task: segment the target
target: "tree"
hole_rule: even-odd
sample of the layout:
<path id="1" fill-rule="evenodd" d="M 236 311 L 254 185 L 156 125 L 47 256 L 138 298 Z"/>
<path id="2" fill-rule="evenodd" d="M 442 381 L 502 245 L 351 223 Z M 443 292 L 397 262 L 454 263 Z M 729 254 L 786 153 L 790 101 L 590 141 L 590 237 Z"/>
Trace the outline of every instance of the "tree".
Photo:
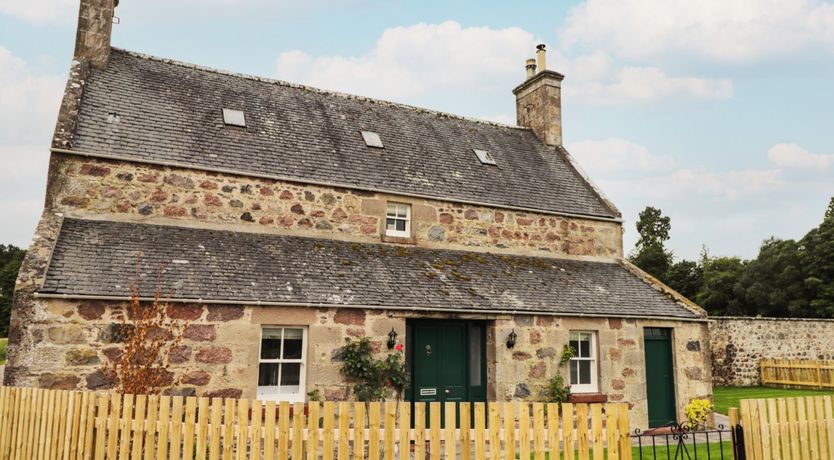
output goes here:
<path id="1" fill-rule="evenodd" d="M 643 270 L 662 281 L 666 280 L 668 270 L 672 263 L 673 258 L 672 253 L 665 248 L 665 243 L 669 238 L 671 223 L 669 216 L 663 216 L 660 209 L 649 206 L 640 212 L 636 226 L 639 236 L 635 249 L 628 259 Z"/>
<path id="2" fill-rule="evenodd" d="M 8 335 L 11 309 L 15 284 L 17 276 L 25 255 L 26 251 L 11 245 L 0 245 L 0 337 L 7 337 Z"/>
<path id="3" fill-rule="evenodd" d="M 739 281 L 741 300 L 750 312 L 765 316 L 784 317 L 809 316 L 809 295 L 808 290 L 804 283 L 806 270 L 804 266 L 804 252 L 799 244 L 793 240 L 782 240 L 771 238 L 762 243 L 758 256 L 747 263 Z"/>
<path id="4" fill-rule="evenodd" d="M 805 285 L 810 291 L 810 309 L 814 315 L 825 317 L 834 317 L 834 198 L 832 198 L 825 214 L 825 218 L 819 227 L 808 233 L 800 242 L 807 254 L 805 260 L 807 268 L 807 276 L 805 280 Z"/>
<path id="5" fill-rule="evenodd" d="M 670 287 L 689 299 L 695 299 L 703 284 L 703 269 L 697 261 L 681 260 L 671 265 L 668 269 L 665 282 Z"/>
<path id="6" fill-rule="evenodd" d="M 753 313 L 745 309 L 738 292 L 738 283 L 746 264 L 739 257 L 711 257 L 705 252 L 700 263 L 703 270 L 703 285 L 694 300 L 711 315 L 745 315 Z"/>

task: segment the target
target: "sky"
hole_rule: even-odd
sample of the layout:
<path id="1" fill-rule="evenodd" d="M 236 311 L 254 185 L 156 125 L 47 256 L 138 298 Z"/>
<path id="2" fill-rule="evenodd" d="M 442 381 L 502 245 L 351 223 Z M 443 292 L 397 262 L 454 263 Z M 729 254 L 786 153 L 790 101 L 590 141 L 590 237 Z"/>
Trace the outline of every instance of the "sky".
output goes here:
<path id="1" fill-rule="evenodd" d="M 636 241 L 635 223 L 639 211 L 650 204 L 672 218 L 671 248 L 678 258 L 697 258 L 704 246 L 713 255 L 754 257 L 765 238 L 799 238 L 821 221 L 834 185 L 834 3 L 820 0 L 616 0 L 550 1 L 238 0 L 121 0 L 113 33 L 113 46 L 183 61 L 514 124 L 515 101 L 511 90 L 524 79 L 524 60 L 534 56 L 536 43 L 548 44 L 548 68 L 563 73 L 563 123 L 565 144 L 587 173 L 623 213 L 627 253 Z M 0 242 L 27 247 L 42 209 L 50 141 L 73 50 L 78 0 L 0 0 Z"/>

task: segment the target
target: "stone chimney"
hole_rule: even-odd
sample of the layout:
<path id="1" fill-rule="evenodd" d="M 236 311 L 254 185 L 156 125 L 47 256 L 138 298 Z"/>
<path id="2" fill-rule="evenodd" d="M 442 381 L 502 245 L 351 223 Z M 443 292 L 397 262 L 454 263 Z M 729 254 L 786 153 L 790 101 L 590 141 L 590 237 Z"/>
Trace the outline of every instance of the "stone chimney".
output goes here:
<path id="1" fill-rule="evenodd" d="M 537 46 L 537 63 L 532 59 L 528 59 L 525 67 L 527 74 L 527 80 L 512 91 L 516 95 L 517 123 L 520 126 L 531 128 L 540 140 L 548 145 L 559 146 L 563 145 L 561 102 L 561 83 L 564 76 L 555 71 L 547 70 L 545 56 L 545 45 L 541 44 Z"/>
<path id="2" fill-rule="evenodd" d="M 103 68 L 109 60 L 111 43 L 111 34 L 115 7 L 118 6 L 119 0 L 80 0 L 80 7 L 74 55 L 74 59 L 82 62 L 86 61 L 96 68 Z"/>

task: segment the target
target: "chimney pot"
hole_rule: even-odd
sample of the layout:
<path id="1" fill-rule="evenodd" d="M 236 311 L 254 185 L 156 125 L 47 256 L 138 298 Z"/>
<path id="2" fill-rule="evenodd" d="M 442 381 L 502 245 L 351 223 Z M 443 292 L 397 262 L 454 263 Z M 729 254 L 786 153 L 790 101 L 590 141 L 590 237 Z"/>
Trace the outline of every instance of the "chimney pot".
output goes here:
<path id="1" fill-rule="evenodd" d="M 527 79 L 531 78 L 535 75 L 536 71 L 536 60 L 534 59 L 527 59 L 526 64 L 526 75 Z"/>
<path id="2" fill-rule="evenodd" d="M 545 44 L 540 44 L 536 47 L 538 52 L 536 52 L 538 60 L 538 71 L 541 72 L 546 70 L 546 59 L 545 54 L 546 56 Z"/>

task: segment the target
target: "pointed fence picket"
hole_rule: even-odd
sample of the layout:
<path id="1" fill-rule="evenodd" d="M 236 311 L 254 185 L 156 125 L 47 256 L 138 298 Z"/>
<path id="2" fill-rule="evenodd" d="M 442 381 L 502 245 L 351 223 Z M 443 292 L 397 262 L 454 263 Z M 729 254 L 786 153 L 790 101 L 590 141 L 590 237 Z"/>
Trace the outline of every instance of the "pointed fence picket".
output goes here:
<path id="1" fill-rule="evenodd" d="M 427 460 L 476 460 L 569 458 L 618 460 L 632 458 L 627 404 L 556 404 L 507 402 L 503 403 L 449 403 L 341 402 L 279 403 L 254 400 L 80 392 L 26 388 L 0 387 L 0 459 L 187 460 L 389 460 L 404 459 Z M 822 445 L 824 425 L 802 426 L 814 442 L 814 453 L 834 452 Z M 813 406 L 817 414 L 830 413 L 830 406 Z"/>

